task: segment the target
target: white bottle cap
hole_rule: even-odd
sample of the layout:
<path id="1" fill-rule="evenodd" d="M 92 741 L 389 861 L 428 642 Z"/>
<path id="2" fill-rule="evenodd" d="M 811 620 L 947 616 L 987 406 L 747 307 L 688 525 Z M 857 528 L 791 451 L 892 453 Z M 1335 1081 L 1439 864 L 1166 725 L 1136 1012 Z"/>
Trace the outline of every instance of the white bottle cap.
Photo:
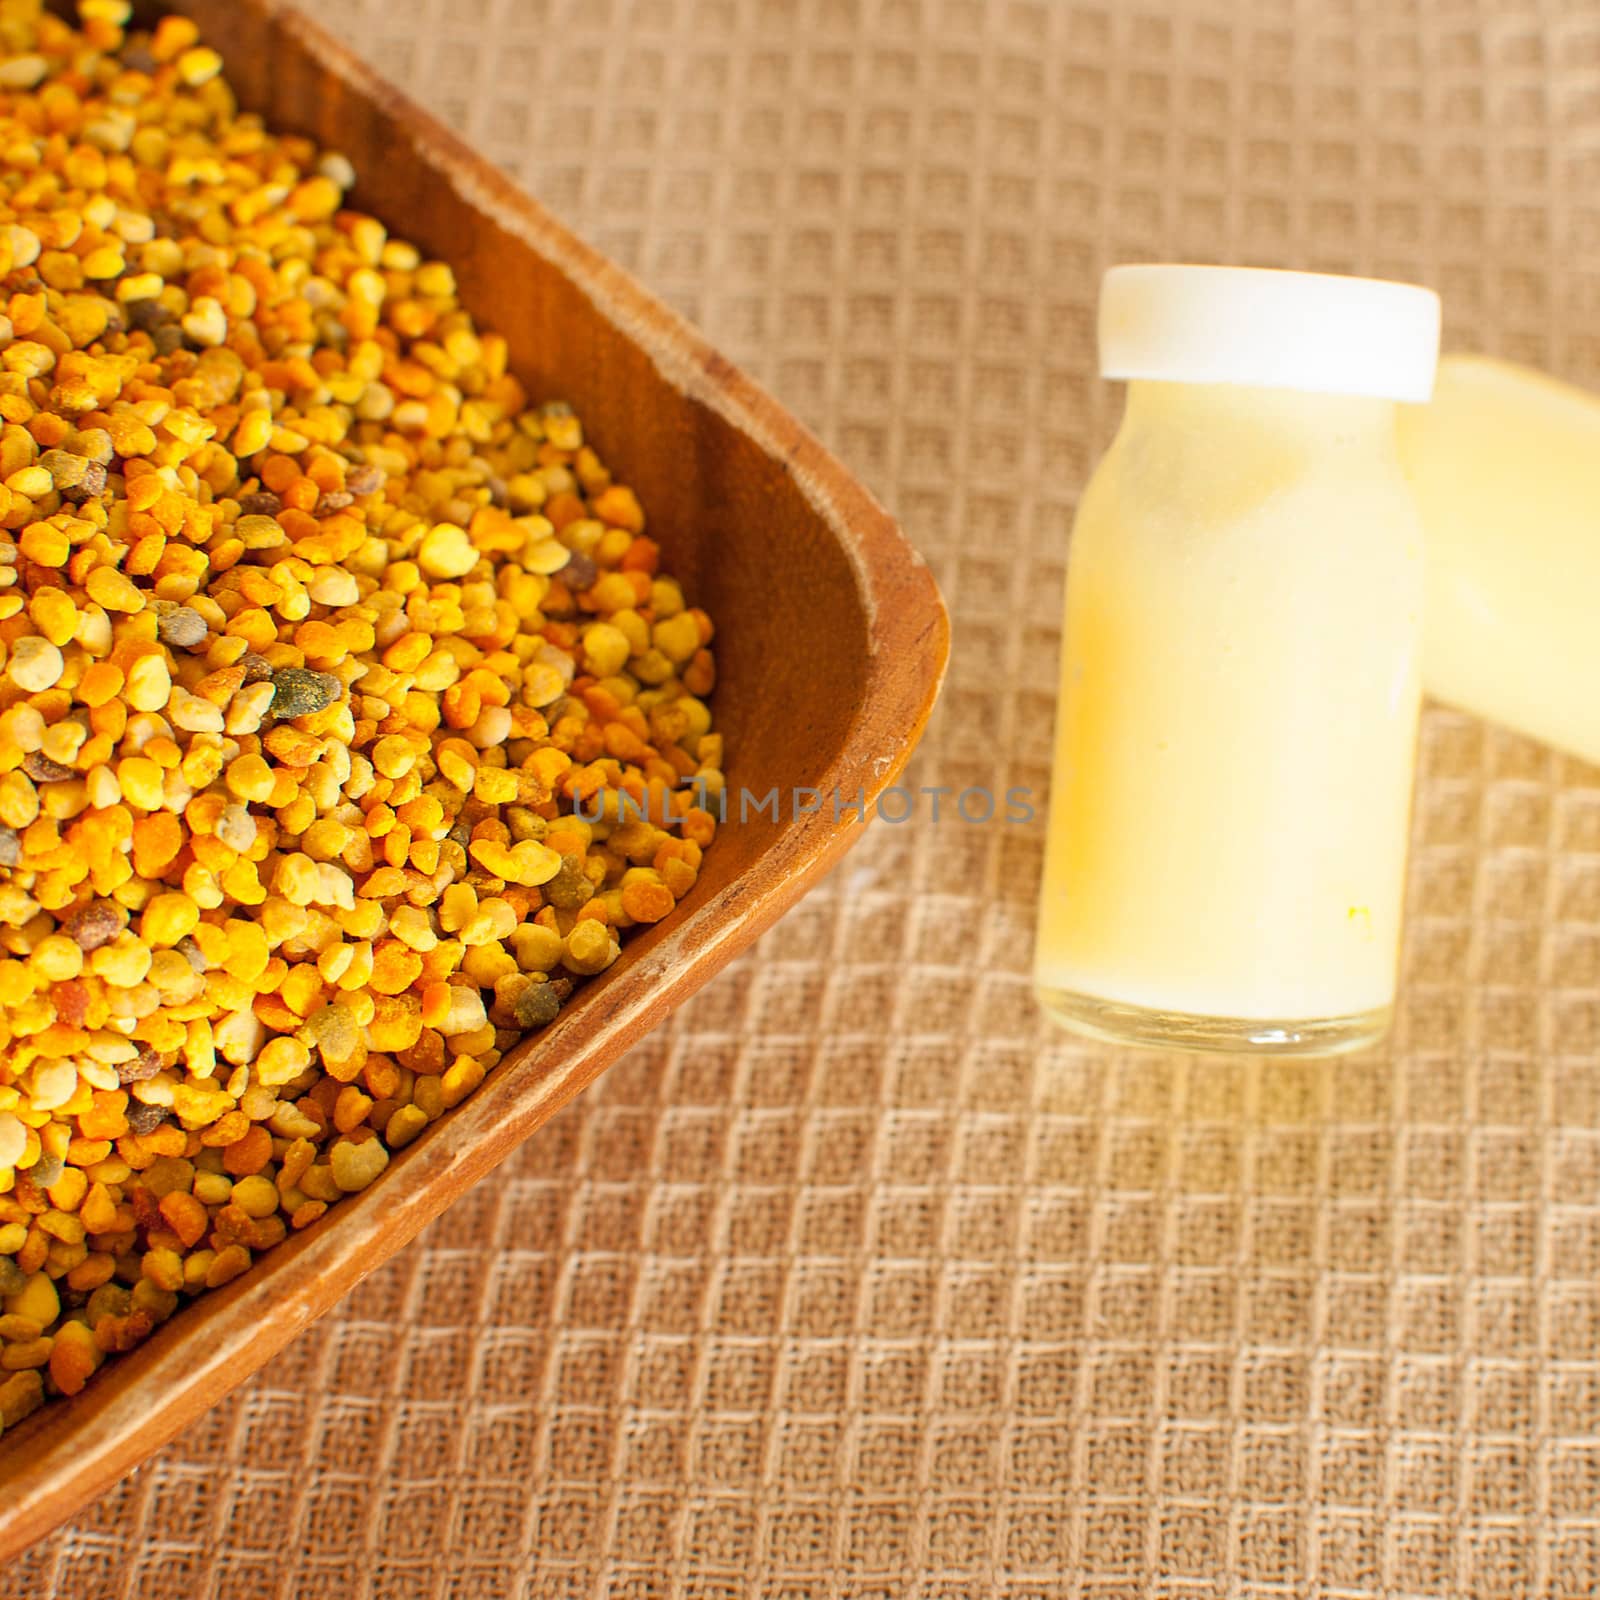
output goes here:
<path id="1" fill-rule="evenodd" d="M 1232 384 L 1424 402 L 1431 397 L 1439 345 L 1441 304 L 1436 293 L 1420 286 L 1356 277 L 1232 267 L 1152 264 L 1116 266 L 1104 274 L 1099 311 L 1099 345 L 1102 377 L 1202 384 Z"/>

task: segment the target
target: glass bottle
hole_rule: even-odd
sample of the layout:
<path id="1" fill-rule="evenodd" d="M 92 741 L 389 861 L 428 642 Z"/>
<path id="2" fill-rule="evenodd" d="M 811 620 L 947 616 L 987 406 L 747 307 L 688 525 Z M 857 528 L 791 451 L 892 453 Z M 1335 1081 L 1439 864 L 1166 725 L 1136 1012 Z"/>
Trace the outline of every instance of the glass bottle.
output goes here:
<path id="1" fill-rule="evenodd" d="M 1600 397 L 1524 367 L 1482 356 L 1444 357 L 1431 405 L 1403 410 L 1399 443 L 1426 537 L 1429 572 L 1423 667 L 1427 693 L 1600 765 Z"/>
<path id="2" fill-rule="evenodd" d="M 1102 375 L 1131 381 L 1122 426 L 1084 494 L 1071 540 L 1049 832 L 1036 947 L 1035 992 L 1052 1018 L 1092 1036 L 1149 1046 L 1317 1054 L 1360 1048 L 1385 1032 L 1393 1005 L 1418 710 L 1424 572 L 1420 526 L 1397 458 L 1395 402 L 1427 399 L 1437 358 L 1439 301 L 1424 288 L 1359 279 L 1214 267 L 1134 266 L 1112 269 L 1102 288 L 1100 331 Z"/>

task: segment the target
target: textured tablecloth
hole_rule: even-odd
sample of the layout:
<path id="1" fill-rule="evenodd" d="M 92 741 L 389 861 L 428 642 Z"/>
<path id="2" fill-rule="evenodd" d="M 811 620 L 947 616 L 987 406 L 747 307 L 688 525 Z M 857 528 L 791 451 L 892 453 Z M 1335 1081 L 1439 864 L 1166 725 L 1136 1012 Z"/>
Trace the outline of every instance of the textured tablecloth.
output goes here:
<path id="1" fill-rule="evenodd" d="M 1094 1050 L 1046 1030 L 1025 982 L 1042 826 L 883 825 L 758 947 L 254 1381 L 0 1581 L 28 1598 L 652 1597 L 947 1600 L 1138 1596 L 1592 1596 L 1600 1573 L 1600 773 L 1441 711 L 1425 727 L 1401 1019 L 1388 1049 L 1338 1063 L 1266 1063 Z M 937 572 L 955 619 L 952 671 L 913 782 L 1045 787 L 1068 521 L 1115 402 L 1093 376 L 1092 309 L 1100 269 L 1121 258 L 1221 260 L 1419 278 L 1444 292 L 1448 340 L 1600 380 L 1600 11 L 1591 0 L 1107 0 L 325 0 L 316 8 L 363 51 L 694 319 L 813 425 L 896 511 Z"/>

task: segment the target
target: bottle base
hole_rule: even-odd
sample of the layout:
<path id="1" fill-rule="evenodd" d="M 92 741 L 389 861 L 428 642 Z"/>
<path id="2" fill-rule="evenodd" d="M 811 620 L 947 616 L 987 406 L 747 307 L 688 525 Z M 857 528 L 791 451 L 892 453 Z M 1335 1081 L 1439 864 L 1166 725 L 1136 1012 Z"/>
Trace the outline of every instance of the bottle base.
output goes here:
<path id="1" fill-rule="evenodd" d="M 1149 1048 L 1207 1052 L 1268 1054 L 1278 1056 L 1323 1056 L 1352 1052 L 1376 1043 L 1387 1032 L 1393 1015 L 1390 1006 L 1347 1016 L 1306 1019 L 1263 1019 L 1191 1014 L 1126 1004 L 1052 987 L 1036 986 L 1035 992 L 1042 1008 L 1055 1022 L 1075 1032 L 1103 1042 Z"/>

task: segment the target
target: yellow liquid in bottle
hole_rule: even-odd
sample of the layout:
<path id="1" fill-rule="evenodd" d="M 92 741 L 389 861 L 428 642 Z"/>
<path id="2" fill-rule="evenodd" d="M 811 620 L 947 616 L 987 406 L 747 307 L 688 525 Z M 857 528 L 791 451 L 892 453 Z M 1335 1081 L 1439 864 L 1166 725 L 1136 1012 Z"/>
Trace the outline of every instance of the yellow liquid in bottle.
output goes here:
<path id="1" fill-rule="evenodd" d="M 1131 385 L 1124 426 L 1084 495 L 1071 545 L 1053 786 L 1035 965 L 1035 988 L 1045 1009 L 1070 1027 L 1121 1042 L 1324 1054 L 1367 1044 L 1386 1028 L 1394 993 L 1418 704 L 1423 582 L 1420 530 L 1398 466 L 1391 401 L 1239 387 L 1141 382 Z"/>
<path id="2" fill-rule="evenodd" d="M 1424 687 L 1439 698 L 1600 764 L 1600 398 L 1521 367 L 1474 355 L 1441 360 L 1432 405 L 1403 410 L 1400 427 L 1402 458 L 1412 484 L 1428 543 L 1429 581 L 1424 657 Z"/>

